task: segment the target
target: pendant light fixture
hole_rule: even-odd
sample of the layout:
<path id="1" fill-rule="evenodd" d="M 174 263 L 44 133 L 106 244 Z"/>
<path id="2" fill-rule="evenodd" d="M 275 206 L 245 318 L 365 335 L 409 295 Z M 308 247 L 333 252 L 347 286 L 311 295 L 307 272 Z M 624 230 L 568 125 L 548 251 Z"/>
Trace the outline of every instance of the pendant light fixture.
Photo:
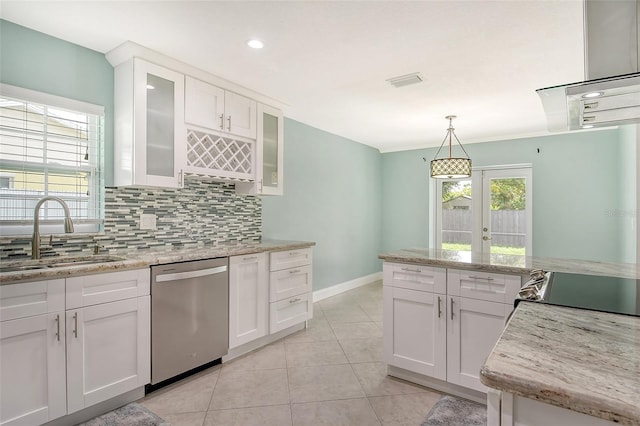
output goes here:
<path id="1" fill-rule="evenodd" d="M 455 134 L 452 124 L 452 120 L 457 117 L 454 115 L 449 115 L 444 118 L 449 119 L 449 127 L 446 135 L 441 145 L 434 158 L 430 163 L 430 174 L 432 178 L 441 179 L 449 179 L 469 177 L 471 176 L 472 163 L 466 151 Z M 466 158 L 458 157 L 452 157 L 452 136 L 453 136 L 466 156 Z M 437 158 L 448 138 L 449 145 L 449 156 L 446 158 Z"/>

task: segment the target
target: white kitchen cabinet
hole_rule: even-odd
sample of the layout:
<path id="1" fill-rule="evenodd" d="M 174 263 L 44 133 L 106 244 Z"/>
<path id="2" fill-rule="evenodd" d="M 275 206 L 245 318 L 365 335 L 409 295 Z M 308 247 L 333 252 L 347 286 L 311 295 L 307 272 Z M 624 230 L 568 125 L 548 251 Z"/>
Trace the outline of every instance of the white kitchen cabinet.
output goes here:
<path id="1" fill-rule="evenodd" d="M 242 194 L 265 195 L 283 195 L 283 116 L 282 111 L 264 104 L 258 104 L 257 111 L 258 127 L 256 149 L 256 157 L 255 178 L 253 182 L 240 182 L 236 184 L 236 191 Z"/>
<path id="2" fill-rule="evenodd" d="M 149 268 L 139 270 L 123 271 L 69 278 L 2 285 L 0 292 L 0 425 L 39 425 L 143 386 L 150 381 L 150 341 Z"/>
<path id="3" fill-rule="evenodd" d="M 114 100 L 115 107 L 114 148 L 114 185 L 119 186 L 153 186 L 177 188 L 182 186 L 182 172 L 185 162 L 186 129 L 184 125 L 184 75 L 137 58 L 132 58 L 115 67 L 114 74 L 115 91 Z"/>
<path id="4" fill-rule="evenodd" d="M 482 365 L 500 336 L 510 312 L 521 281 L 521 277 L 501 274 L 385 262 L 383 268 L 384 287 L 383 292 L 384 305 L 383 334 L 385 358 L 388 365 L 477 391 L 487 393 L 487 388 L 480 382 L 479 375 Z"/>
<path id="5" fill-rule="evenodd" d="M 58 418 L 66 413 L 65 341 L 64 317 L 65 279 L 59 279 L 3 285 L 0 290 L 0 425 L 36 425 Z"/>
<path id="6" fill-rule="evenodd" d="M 241 256 L 233 256 L 229 258 L 229 347 L 234 348 L 264 336 L 268 333 L 268 318 L 269 296 L 266 253 L 261 253 Z"/>
<path id="7" fill-rule="evenodd" d="M 313 311 L 312 298 L 310 291 L 298 295 L 274 302 L 270 304 L 270 333 L 274 333 L 305 321 L 312 318 Z"/>
<path id="8" fill-rule="evenodd" d="M 614 422 L 550 404 L 524 397 L 491 389 L 489 393 L 488 417 L 487 426 L 546 426 L 551 425 L 574 426 L 612 426 L 620 424 Z"/>
<path id="9" fill-rule="evenodd" d="M 67 398 L 68 413 L 72 413 L 142 386 L 148 383 L 150 378 L 150 296 L 142 296 L 66 311 L 67 349 Z"/>
<path id="10" fill-rule="evenodd" d="M 429 292 L 389 286 L 385 284 L 383 291 L 384 315 L 383 321 L 384 333 L 384 349 L 385 359 L 388 364 L 442 380 L 446 380 L 446 322 L 445 295 Z"/>
<path id="11" fill-rule="evenodd" d="M 256 140 L 256 101 L 246 97 L 188 76 L 185 80 L 185 120 L 187 124 L 193 125 L 218 132 L 226 133 Z"/>
<path id="12" fill-rule="evenodd" d="M 274 333 L 312 318 L 313 314 L 312 285 L 312 253 L 310 248 L 304 248 L 270 253 L 269 265 L 270 273 L 270 290 L 269 321 L 270 333 Z"/>
<path id="13" fill-rule="evenodd" d="M 511 311 L 511 306 L 507 304 L 454 296 L 448 296 L 447 301 L 448 320 L 446 345 L 447 359 L 447 371 L 446 378 L 448 382 L 486 393 L 488 388 L 480 382 L 480 370 L 490 352 L 499 338 L 504 328 L 506 319 Z"/>

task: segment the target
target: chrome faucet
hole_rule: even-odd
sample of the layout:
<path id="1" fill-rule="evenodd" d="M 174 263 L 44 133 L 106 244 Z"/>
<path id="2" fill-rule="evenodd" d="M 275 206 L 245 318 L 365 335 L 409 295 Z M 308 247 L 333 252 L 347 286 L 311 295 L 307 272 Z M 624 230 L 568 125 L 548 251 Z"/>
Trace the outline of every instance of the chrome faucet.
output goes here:
<path id="1" fill-rule="evenodd" d="M 40 259 L 40 244 L 39 221 L 39 210 L 42 204 L 49 200 L 56 201 L 61 204 L 64 210 L 65 217 L 64 222 L 64 229 L 65 233 L 74 233 L 74 227 L 70 215 L 69 207 L 62 198 L 52 196 L 46 196 L 39 200 L 34 209 L 34 229 L 32 239 L 32 259 Z"/>

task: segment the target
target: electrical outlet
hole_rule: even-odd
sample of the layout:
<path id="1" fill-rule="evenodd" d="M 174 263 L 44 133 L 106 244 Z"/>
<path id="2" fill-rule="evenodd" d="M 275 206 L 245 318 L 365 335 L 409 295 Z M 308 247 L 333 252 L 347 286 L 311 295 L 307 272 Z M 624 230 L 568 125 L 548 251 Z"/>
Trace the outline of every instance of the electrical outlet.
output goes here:
<path id="1" fill-rule="evenodd" d="M 144 214 L 144 213 L 140 215 L 140 221 L 139 226 L 141 230 L 155 230 L 156 228 L 156 220 L 157 218 L 155 214 Z"/>

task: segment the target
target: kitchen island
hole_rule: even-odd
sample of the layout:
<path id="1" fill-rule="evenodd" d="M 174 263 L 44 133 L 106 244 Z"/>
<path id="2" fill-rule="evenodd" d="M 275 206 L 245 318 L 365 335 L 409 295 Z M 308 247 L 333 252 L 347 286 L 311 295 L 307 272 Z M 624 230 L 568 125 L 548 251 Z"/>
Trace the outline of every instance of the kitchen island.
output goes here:
<path id="1" fill-rule="evenodd" d="M 533 270 L 541 269 L 547 271 L 575 273 L 640 279 L 640 268 L 635 264 L 603 262 L 574 259 L 564 259 L 516 255 L 486 254 L 464 251 L 428 249 L 422 248 L 409 248 L 381 254 L 377 256 L 384 261 L 422 265 L 446 267 L 509 274 L 527 274 Z"/>
<path id="2" fill-rule="evenodd" d="M 606 425 L 613 424 L 640 425 L 640 317 L 524 302 L 519 304 L 496 345 L 481 370 L 481 381 L 487 386 L 500 392 L 489 393 L 489 426 L 525 425 L 530 426 L 561 424 L 565 426 Z"/>

